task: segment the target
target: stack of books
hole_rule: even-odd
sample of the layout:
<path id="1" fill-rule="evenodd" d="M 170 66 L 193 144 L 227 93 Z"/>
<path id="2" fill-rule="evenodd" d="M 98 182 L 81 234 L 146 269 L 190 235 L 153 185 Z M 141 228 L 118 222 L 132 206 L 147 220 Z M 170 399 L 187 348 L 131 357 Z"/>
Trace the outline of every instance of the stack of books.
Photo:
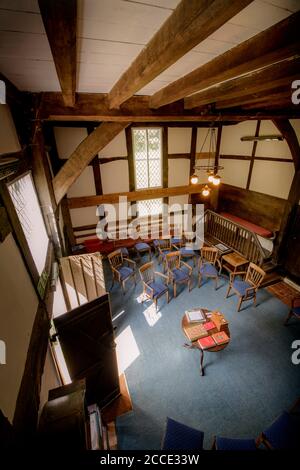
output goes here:
<path id="1" fill-rule="evenodd" d="M 215 333 L 210 336 L 203 337 L 198 339 L 198 344 L 202 350 L 209 349 L 216 346 L 228 343 L 229 342 L 229 338 L 227 334 L 223 331 L 222 331 Z"/>
<path id="2" fill-rule="evenodd" d="M 222 313 L 216 311 L 212 313 L 211 319 L 217 327 L 218 331 L 222 331 L 223 330 L 228 326 L 228 322 L 225 318 Z"/>
<path id="3" fill-rule="evenodd" d="M 205 314 L 201 308 L 194 308 L 196 309 L 191 309 L 186 311 L 186 316 L 189 323 L 202 323 L 206 321 L 206 319 Z"/>
<path id="4" fill-rule="evenodd" d="M 196 341 L 199 337 L 200 338 L 207 336 L 208 334 L 207 330 L 205 329 L 203 324 L 199 323 L 195 323 L 197 324 L 190 324 L 185 327 L 184 326 L 184 331 L 189 340 L 192 342 Z"/>

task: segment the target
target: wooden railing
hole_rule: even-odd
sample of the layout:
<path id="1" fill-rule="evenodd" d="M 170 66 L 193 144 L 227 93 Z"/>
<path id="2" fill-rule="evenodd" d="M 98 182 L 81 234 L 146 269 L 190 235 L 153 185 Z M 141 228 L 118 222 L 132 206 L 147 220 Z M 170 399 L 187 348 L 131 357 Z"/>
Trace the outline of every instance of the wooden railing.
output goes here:
<path id="1" fill-rule="evenodd" d="M 261 266 L 264 263 L 266 256 L 256 234 L 242 226 L 210 210 L 206 210 L 204 217 L 204 231 L 207 238 L 212 237 L 236 251 L 250 261 Z"/>

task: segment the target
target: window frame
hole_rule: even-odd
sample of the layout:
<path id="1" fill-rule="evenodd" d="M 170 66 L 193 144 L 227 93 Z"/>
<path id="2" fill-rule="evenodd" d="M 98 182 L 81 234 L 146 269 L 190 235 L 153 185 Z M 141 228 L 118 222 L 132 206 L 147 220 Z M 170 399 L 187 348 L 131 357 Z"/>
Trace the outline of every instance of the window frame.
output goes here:
<path id="1" fill-rule="evenodd" d="M 163 188 L 163 129 L 161 126 L 141 127 L 134 127 L 131 129 L 132 145 L 133 152 L 134 174 L 134 183 L 135 191 L 142 191 L 148 189 Z M 137 178 L 136 161 L 134 141 L 134 131 L 143 130 L 141 131 L 146 131 L 147 141 L 147 158 L 148 180 L 149 183 L 149 167 L 148 144 L 148 130 L 152 130 L 153 129 L 158 129 L 160 132 L 160 158 L 161 180 L 161 185 L 157 186 L 149 186 L 149 185 L 145 188 L 141 188 L 137 189 Z"/>

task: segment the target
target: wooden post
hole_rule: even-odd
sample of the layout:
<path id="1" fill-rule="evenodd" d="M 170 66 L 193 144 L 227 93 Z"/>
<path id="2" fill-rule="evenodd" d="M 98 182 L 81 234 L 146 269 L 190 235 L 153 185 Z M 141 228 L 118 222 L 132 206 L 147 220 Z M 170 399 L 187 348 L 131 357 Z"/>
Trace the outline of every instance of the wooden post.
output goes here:
<path id="1" fill-rule="evenodd" d="M 254 141 L 252 150 L 251 159 L 249 167 L 248 179 L 247 180 L 246 189 L 248 190 L 250 186 L 252 174 L 254 163 L 256 152 L 257 145 L 257 141 Z M 255 134 L 255 137 L 258 137 L 259 135 L 261 121 L 259 119 L 257 122 Z"/>

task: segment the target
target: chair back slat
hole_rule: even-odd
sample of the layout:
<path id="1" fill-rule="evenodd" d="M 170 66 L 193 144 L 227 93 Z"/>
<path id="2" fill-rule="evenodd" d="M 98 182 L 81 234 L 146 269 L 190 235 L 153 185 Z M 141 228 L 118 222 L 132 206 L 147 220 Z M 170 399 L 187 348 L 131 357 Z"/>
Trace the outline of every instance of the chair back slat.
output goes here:
<path id="1" fill-rule="evenodd" d="M 251 284 L 255 287 L 259 287 L 263 280 L 266 274 L 261 268 L 253 263 L 250 263 L 248 267 L 248 268 L 245 280 Z"/>
<path id="2" fill-rule="evenodd" d="M 154 280 L 154 263 L 152 262 L 148 262 L 150 263 L 146 263 L 139 268 L 140 275 L 143 282 L 148 283 Z"/>
<path id="3" fill-rule="evenodd" d="M 171 271 L 174 269 L 176 269 L 180 268 L 180 259 L 181 255 L 179 251 L 174 251 L 176 252 L 173 252 L 166 254 L 166 265 L 168 270 Z"/>
<path id="4" fill-rule="evenodd" d="M 120 250 L 116 250 L 108 255 L 108 259 L 110 264 L 113 268 L 116 268 L 123 264 L 123 256 L 121 250 L 119 249 Z"/>
<path id="5" fill-rule="evenodd" d="M 201 261 L 208 262 L 214 265 L 216 262 L 216 261 L 218 254 L 218 249 L 214 247 L 202 247 L 201 250 Z"/>

